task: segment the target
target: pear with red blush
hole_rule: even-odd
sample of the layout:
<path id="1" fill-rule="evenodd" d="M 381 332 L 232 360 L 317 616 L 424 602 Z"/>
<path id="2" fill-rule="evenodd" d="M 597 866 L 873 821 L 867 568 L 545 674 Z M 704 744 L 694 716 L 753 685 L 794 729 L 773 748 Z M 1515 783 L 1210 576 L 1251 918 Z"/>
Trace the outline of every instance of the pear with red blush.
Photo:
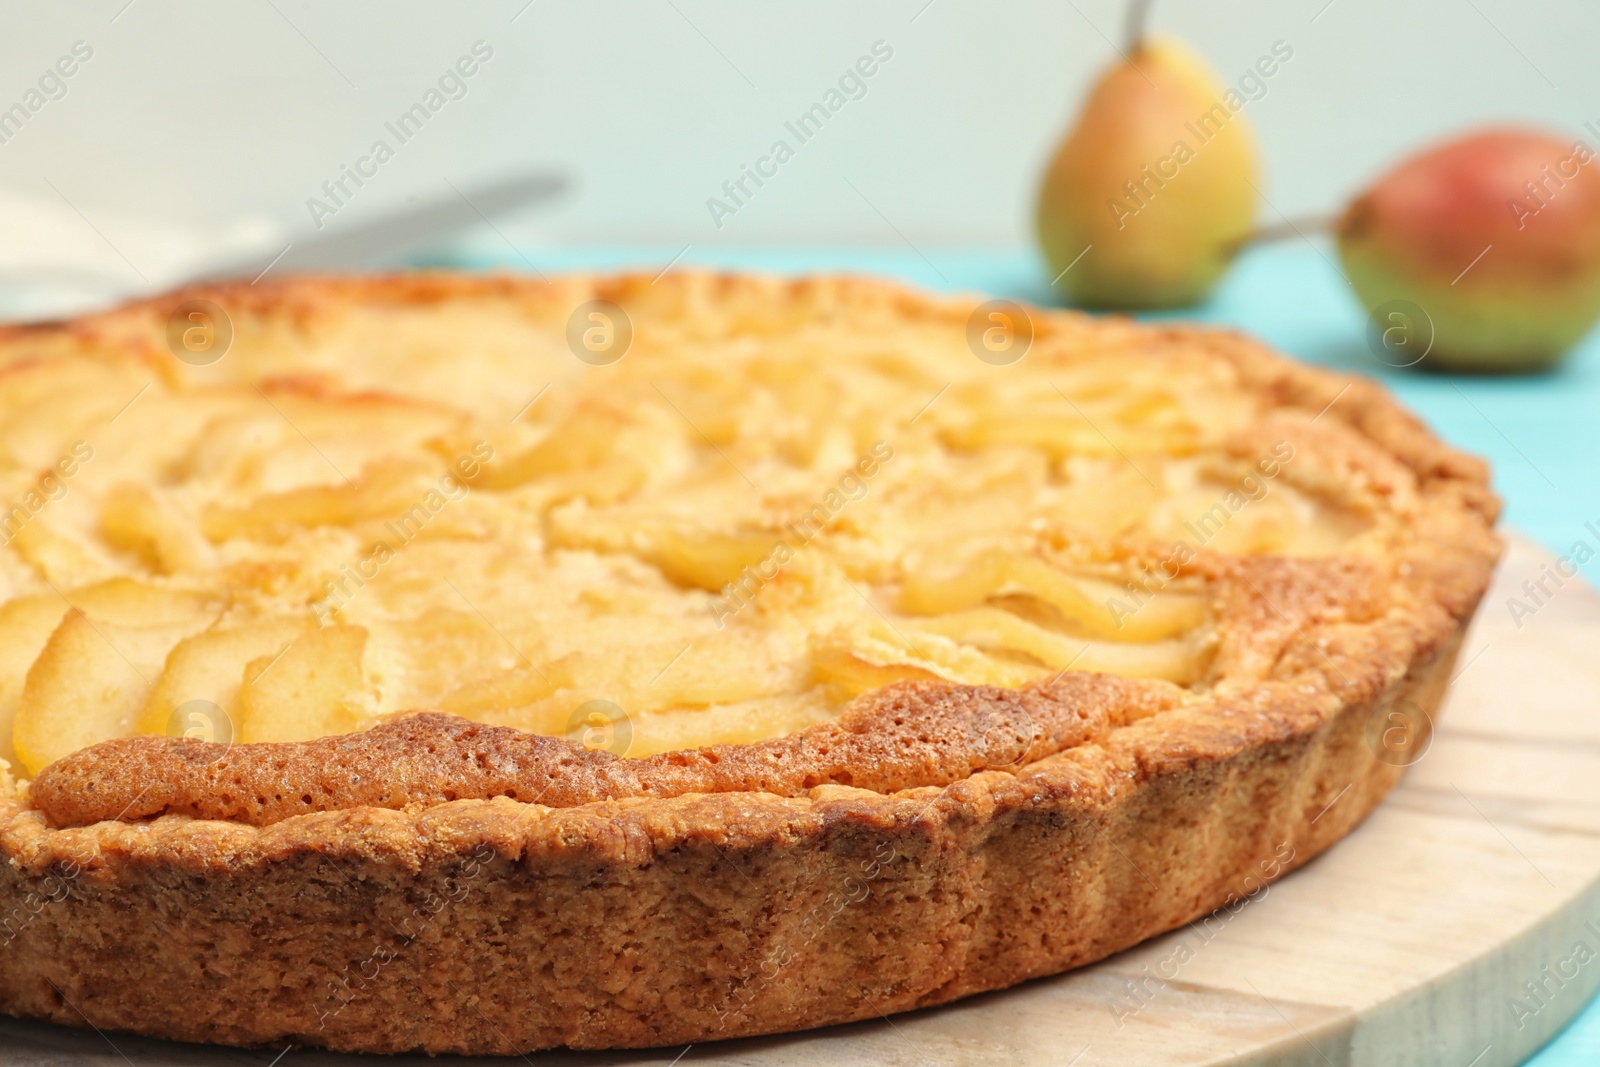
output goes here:
<path id="1" fill-rule="evenodd" d="M 1396 166 L 1350 204 L 1335 227 L 1346 275 L 1364 304 L 1377 316 L 1405 322 L 1420 365 L 1443 370 L 1500 373 L 1545 369 L 1558 362 L 1600 317 L 1600 158 L 1583 142 L 1528 130 L 1508 128 L 1485 130 L 1439 145 Z"/>

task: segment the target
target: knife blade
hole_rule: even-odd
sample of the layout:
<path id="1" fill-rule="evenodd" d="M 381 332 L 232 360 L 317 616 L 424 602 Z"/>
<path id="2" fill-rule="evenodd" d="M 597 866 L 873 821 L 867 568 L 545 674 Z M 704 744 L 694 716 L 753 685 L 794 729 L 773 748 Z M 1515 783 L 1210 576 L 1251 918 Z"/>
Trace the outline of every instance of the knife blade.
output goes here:
<path id="1" fill-rule="evenodd" d="M 267 271 L 337 270 L 369 266 L 416 248 L 449 233 L 482 222 L 493 226 L 492 219 L 509 211 L 554 197 L 567 187 L 567 178 L 558 174 L 542 173 L 515 177 L 465 191 L 448 182 L 451 192 L 416 205 L 341 227 L 334 220 L 321 230 L 293 234 L 276 258 L 235 256 L 207 264 L 196 271 L 186 280 L 199 281 L 241 277 L 256 278 Z"/>

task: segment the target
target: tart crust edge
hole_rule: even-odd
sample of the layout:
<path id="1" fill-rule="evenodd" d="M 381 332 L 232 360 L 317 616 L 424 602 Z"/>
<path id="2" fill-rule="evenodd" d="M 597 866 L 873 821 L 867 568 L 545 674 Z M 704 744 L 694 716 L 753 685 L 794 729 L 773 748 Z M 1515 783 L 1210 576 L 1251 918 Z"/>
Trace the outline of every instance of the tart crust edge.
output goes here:
<path id="1" fill-rule="evenodd" d="M 507 1054 L 549 1047 L 646 1047 L 801 1030 L 928 1006 L 1088 964 L 1187 923 L 1225 917 L 1268 894 L 1271 882 L 1335 844 L 1379 803 L 1405 771 L 1372 743 L 1373 723 L 1402 700 L 1432 717 L 1448 683 L 1466 625 L 1375 699 L 1345 703 L 1330 718 L 1292 705 L 1233 724 L 1236 744 L 1181 748 L 1132 737 L 1070 750 L 1016 774 L 984 772 L 958 784 L 885 795 L 832 785 L 804 797 L 716 794 L 545 809 L 505 800 L 458 801 L 411 813 L 365 807 L 296 818 L 264 829 L 176 818 L 53 832 L 20 804 L 0 812 L 0 900 L 11 904 L 8 963 L 0 974 L 0 1009 L 14 1015 L 181 1040 L 243 1045 L 302 1044 L 349 1051 Z M 1424 752 L 1429 718 L 1410 741 Z"/>

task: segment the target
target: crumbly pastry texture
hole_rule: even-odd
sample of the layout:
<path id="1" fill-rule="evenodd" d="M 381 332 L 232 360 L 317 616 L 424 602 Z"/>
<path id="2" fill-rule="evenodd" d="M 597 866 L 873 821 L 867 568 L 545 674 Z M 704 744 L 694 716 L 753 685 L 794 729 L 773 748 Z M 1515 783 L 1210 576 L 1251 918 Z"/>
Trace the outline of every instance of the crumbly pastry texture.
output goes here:
<path id="1" fill-rule="evenodd" d="M 1379 802 L 1420 747 L 1500 548 L 1485 465 L 1442 444 L 1375 384 L 1302 367 L 1229 332 L 986 306 L 855 278 L 783 279 L 694 273 L 548 280 L 439 274 L 283 281 L 188 290 L 94 317 L 0 331 L 0 756 L 1 1009 L 19 1015 L 193 1041 L 470 1053 L 664 1045 L 803 1029 L 945 1002 L 1094 961 L 1239 898 L 1337 842 Z M 1031 339 L 1020 359 L 1007 354 L 1021 313 Z"/>

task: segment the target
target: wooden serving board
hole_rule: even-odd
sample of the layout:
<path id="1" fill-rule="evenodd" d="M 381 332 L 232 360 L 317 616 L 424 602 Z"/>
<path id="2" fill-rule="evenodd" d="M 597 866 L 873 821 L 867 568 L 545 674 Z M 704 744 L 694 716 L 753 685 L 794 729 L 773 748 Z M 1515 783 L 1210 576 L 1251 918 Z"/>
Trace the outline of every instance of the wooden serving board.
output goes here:
<path id="1" fill-rule="evenodd" d="M 1289 1065 L 1309 1067 L 1507 1067 L 1520 1063 L 1575 1015 L 1600 985 L 1600 598 L 1573 578 L 1537 605 L 1521 588 L 1555 560 L 1523 540 L 1515 540 L 1461 658 L 1434 740 L 1389 799 L 1343 843 L 1237 910 L 1169 934 L 1089 968 L 940 1008 L 822 1031 L 691 1047 L 624 1053 L 547 1053 L 498 1061 L 400 1057 L 395 1064 L 525 1063 L 535 1067 L 598 1067 L 603 1064 L 749 1065 L 753 1067 L 1050 1064 L 1075 1067 L 1147 1067 L 1151 1065 Z M 270 1064 L 279 1053 L 207 1049 L 0 1019 L 0 1067 Z M 282 1067 L 370 1067 L 374 1060 L 291 1049 Z M 1516 621 L 1507 604 L 1512 595 L 1537 611 Z"/>

